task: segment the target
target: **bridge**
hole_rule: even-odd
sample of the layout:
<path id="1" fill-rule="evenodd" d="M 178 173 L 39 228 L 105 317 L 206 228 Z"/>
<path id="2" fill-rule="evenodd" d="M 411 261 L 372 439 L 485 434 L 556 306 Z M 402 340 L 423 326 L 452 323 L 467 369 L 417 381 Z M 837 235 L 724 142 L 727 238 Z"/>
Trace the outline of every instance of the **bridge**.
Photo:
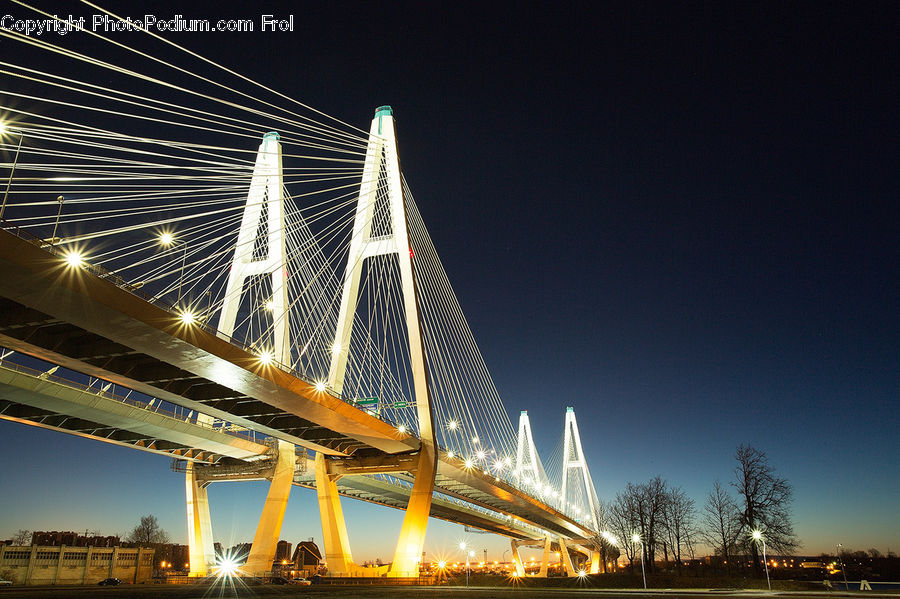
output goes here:
<path id="1" fill-rule="evenodd" d="M 567 409 L 559 480 L 551 480 L 536 449 L 526 411 L 515 430 L 492 381 L 401 170 L 394 110 L 379 106 L 367 132 L 316 120 L 281 117 L 287 132 L 265 132 L 256 150 L 127 133 L 7 106 L 17 119 L 5 125 L 0 140 L 8 173 L 0 219 L 0 418 L 173 457 L 175 470 L 184 473 L 191 574 L 202 577 L 216 569 L 207 487 L 214 482 L 266 479 L 271 483 L 244 571 L 254 573 L 270 570 L 291 487 L 302 486 L 317 492 L 329 573 L 360 576 L 362 569 L 353 562 L 340 498 L 344 496 L 404 510 L 393 562 L 377 574 L 416 577 L 430 516 L 509 537 L 518 573 L 525 574 L 518 548 L 530 544 L 544 548 L 543 576 L 552 550 L 560 550 L 567 574 L 598 569 L 603 542 L 602 517 L 572 408 Z M 246 144 L 248 124 L 179 106 L 180 120 L 231 129 Z M 173 106 L 121 95 L 103 100 L 170 115 Z M 41 85 L 60 86 L 58 76 L 37 73 Z M 95 86 L 81 83 L 75 92 L 97 98 Z M 73 190 L 48 199 L 48 189 Z"/>

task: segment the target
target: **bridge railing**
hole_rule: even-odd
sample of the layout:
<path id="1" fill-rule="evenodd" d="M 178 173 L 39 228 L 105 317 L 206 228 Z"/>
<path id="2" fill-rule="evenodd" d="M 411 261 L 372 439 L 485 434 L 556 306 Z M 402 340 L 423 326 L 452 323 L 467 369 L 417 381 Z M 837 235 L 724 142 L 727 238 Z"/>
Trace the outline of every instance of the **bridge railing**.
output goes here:
<path id="1" fill-rule="evenodd" d="M 146 410 L 180 422 L 188 422 L 199 427 L 220 432 L 256 443 L 260 442 L 255 432 L 249 429 L 235 430 L 224 424 L 217 427 L 214 423 L 199 421 L 190 415 L 198 413 L 192 409 L 187 416 L 177 414 L 177 410 L 167 408 L 161 405 L 162 401 L 157 398 L 153 398 L 157 403 L 153 404 L 124 395 L 98 389 L 86 384 L 52 374 L 7 360 L 0 359 L 0 367 L 36 378 L 62 385 L 75 390 L 122 403 L 140 409 Z"/>

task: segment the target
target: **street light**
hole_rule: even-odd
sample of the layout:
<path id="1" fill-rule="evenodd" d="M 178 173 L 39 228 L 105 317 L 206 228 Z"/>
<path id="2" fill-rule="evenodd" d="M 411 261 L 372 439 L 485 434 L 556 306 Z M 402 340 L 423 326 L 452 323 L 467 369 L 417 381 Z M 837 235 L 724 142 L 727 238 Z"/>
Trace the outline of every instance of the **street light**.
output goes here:
<path id="1" fill-rule="evenodd" d="M 645 571 L 644 562 L 644 548 L 642 540 L 640 535 L 635 533 L 632 537 L 632 543 L 640 543 L 641 549 L 641 561 L 643 581 L 644 587 L 646 591 L 647 588 L 646 575 Z"/>
<path id="2" fill-rule="evenodd" d="M 14 159 L 3 198 L 2 203 L 0 206 L 0 220 L 2 220 L 6 205 L 11 183 L 17 163 L 24 135 L 20 130 L 19 133 L 19 139 L 14 157 Z M 0 122 L 0 136 L 4 135 L 8 129 L 7 124 Z"/>
<path id="3" fill-rule="evenodd" d="M 840 548 L 842 548 L 842 544 L 838 543 L 836 546 L 837 554 L 841 565 L 841 569 L 843 576 L 845 584 L 845 590 L 849 590 L 846 574 L 846 570 L 843 563 Z"/>
<path id="4" fill-rule="evenodd" d="M 180 303 L 182 298 L 182 289 L 183 279 L 186 262 L 186 257 L 188 244 L 184 241 L 178 241 L 171 232 L 164 232 L 159 235 L 159 243 L 166 248 L 180 244 L 183 246 L 183 252 L 182 261 L 178 284 L 178 303 Z"/>
<path id="5" fill-rule="evenodd" d="M 468 589 L 469 583 L 469 561 L 470 553 L 474 555 L 474 552 L 467 552 L 466 549 L 467 546 L 465 542 L 460 542 L 459 547 L 465 554 L 466 576 L 466 586 Z"/>
<path id="6" fill-rule="evenodd" d="M 50 242 L 51 246 L 59 240 L 56 235 L 63 205 L 64 201 L 64 196 L 60 194 L 57 198 L 59 205 L 58 211 L 54 225 L 53 231 L 51 235 Z"/>
<path id="7" fill-rule="evenodd" d="M 766 553 L 766 546 L 765 539 L 762 534 L 760 530 L 754 530 L 752 533 L 752 538 L 758 542 L 762 542 L 763 550 L 763 559 L 765 568 L 768 590 L 771 591 L 771 585 L 768 571 Z"/>

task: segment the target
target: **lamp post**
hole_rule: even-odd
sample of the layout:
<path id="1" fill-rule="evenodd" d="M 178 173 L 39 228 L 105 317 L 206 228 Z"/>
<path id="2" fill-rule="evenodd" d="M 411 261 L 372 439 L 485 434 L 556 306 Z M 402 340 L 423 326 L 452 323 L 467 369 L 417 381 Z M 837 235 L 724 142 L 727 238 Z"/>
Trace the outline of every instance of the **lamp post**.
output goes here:
<path id="1" fill-rule="evenodd" d="M 56 236 L 57 231 L 63 205 L 64 201 L 64 196 L 60 194 L 57 198 L 59 205 L 58 211 L 54 225 L 53 231 L 51 235 L 50 241 L 50 245 L 53 246 L 58 240 Z"/>
<path id="2" fill-rule="evenodd" d="M 20 130 L 19 133 L 19 139 L 10 173 L 0 209 L 0 220 L 2 220 L 4 214 L 11 183 L 17 163 L 24 135 Z M 0 136 L 7 132 L 7 127 L 4 123 L 0 122 Z"/>
<path id="3" fill-rule="evenodd" d="M 843 563 L 840 549 L 842 548 L 842 544 L 838 543 L 836 547 L 838 558 L 841 565 L 841 569 L 843 576 L 845 584 L 845 590 L 849 590 L 846 574 L 846 570 Z"/>
<path id="4" fill-rule="evenodd" d="M 647 588 L 646 576 L 644 564 L 644 548 L 643 543 L 641 537 L 637 534 L 632 535 L 632 543 L 640 543 L 641 551 L 641 562 L 643 581 L 645 591 Z"/>
<path id="5" fill-rule="evenodd" d="M 754 530 L 752 534 L 752 538 L 758 542 L 762 542 L 763 552 L 763 558 L 766 575 L 768 590 L 771 591 L 771 585 L 768 571 L 766 553 L 766 546 L 765 539 L 762 534 L 760 530 Z"/>
<path id="6" fill-rule="evenodd" d="M 459 545 L 460 550 L 462 550 L 465 554 L 466 578 L 466 586 L 468 589 L 469 583 L 469 552 L 466 551 L 466 547 L 467 547 L 465 542 L 461 542 Z"/>
<path id="7" fill-rule="evenodd" d="M 177 303 L 181 304 L 183 279 L 186 262 L 187 246 L 187 242 L 176 240 L 173 234 L 166 232 L 159 235 L 159 243 L 166 248 L 179 244 L 183 246 L 183 250 L 181 268 L 178 283 Z"/>

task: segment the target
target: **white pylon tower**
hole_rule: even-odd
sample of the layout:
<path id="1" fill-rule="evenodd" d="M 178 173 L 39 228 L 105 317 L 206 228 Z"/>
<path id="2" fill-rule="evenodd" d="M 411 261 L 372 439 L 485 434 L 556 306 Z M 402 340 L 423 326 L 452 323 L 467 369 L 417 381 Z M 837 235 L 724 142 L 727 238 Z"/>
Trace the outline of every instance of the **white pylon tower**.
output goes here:
<path id="1" fill-rule="evenodd" d="M 437 459 L 431 398 L 427 382 L 427 371 L 416 290 L 416 280 L 405 209 L 394 119 L 391 106 L 382 106 L 377 109 L 371 125 L 363 173 L 347 263 L 327 385 L 338 394 L 342 392 L 356 311 L 359 299 L 359 287 L 364 261 L 375 256 L 397 256 L 400 279 L 421 445 L 415 478 L 389 576 L 418 576 L 419 567 L 434 487 Z M 380 231 L 373 236 L 373 219 L 378 198 L 386 199 L 386 210 L 390 224 L 390 233 Z"/>
<path id="2" fill-rule="evenodd" d="M 271 306 L 273 337 L 273 347 L 260 347 L 273 359 L 284 365 L 290 365 L 288 306 L 286 279 L 287 263 L 281 146 L 277 132 L 265 133 L 258 150 L 218 324 L 218 332 L 228 336 L 233 334 L 242 298 L 245 278 L 256 275 L 270 275 L 272 289 Z M 274 465 L 269 489 L 245 567 L 245 572 L 257 574 L 269 570 L 275 555 L 293 478 L 296 460 L 294 444 L 278 440 L 273 449 Z M 213 544 L 206 487 L 198 483 L 195 468 L 190 465 L 187 470 L 186 486 L 191 576 L 204 576 L 210 573 Z M 197 420 L 211 422 L 211 417 L 200 413 Z M 265 238 L 258 240 L 260 229 L 265 226 Z M 267 215 L 263 221 L 263 209 Z"/>
<path id="3" fill-rule="evenodd" d="M 271 277 L 272 296 L 268 307 L 272 317 L 273 344 L 271 348 L 261 347 L 260 351 L 268 351 L 272 359 L 289 366 L 290 361 L 288 302 L 286 281 L 287 263 L 283 185 L 282 154 L 278 132 L 265 133 L 258 151 L 226 288 L 217 330 L 230 337 L 233 333 L 242 298 L 242 292 L 245 279 L 251 276 L 265 274 Z M 259 243 L 258 236 L 261 224 L 265 226 L 266 236 L 264 243 Z M 267 218 L 262 223 L 264 207 Z"/>
<path id="4" fill-rule="evenodd" d="M 527 411 L 521 411 L 517 437 L 517 446 L 515 470 L 517 481 L 520 486 L 523 481 L 539 487 L 539 493 L 543 495 L 544 491 L 545 475 L 533 440 L 529 417 Z"/>
<path id="5" fill-rule="evenodd" d="M 566 510 L 568 474 L 570 469 L 577 469 L 581 471 L 584 486 L 589 505 L 591 522 L 595 531 L 600 532 L 599 513 L 599 501 L 588 469 L 583 450 L 573 407 L 567 407 L 565 423 L 561 492 L 564 512 Z"/>

